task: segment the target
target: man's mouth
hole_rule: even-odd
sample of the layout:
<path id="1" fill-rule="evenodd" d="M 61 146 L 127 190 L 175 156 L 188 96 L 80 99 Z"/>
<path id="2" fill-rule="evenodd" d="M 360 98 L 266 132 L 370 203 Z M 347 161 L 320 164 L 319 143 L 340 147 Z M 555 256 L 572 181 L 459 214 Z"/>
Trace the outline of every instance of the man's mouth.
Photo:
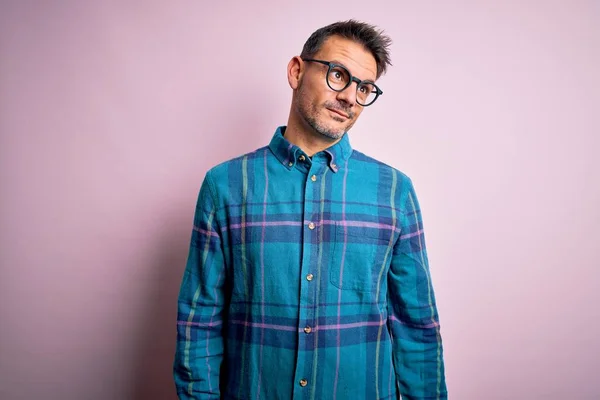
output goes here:
<path id="1" fill-rule="evenodd" d="M 340 110 L 335 109 L 331 108 L 326 108 L 329 110 L 336 114 L 337 114 L 347 119 L 349 118 L 349 115 Z"/>

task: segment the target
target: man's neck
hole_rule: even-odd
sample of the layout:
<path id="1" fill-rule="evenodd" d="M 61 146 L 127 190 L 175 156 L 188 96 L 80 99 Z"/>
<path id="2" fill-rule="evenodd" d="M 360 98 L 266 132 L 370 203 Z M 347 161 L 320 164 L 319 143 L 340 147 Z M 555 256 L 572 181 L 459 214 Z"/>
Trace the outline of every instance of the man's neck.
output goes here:
<path id="1" fill-rule="evenodd" d="M 290 118 L 284 134 L 284 137 L 291 143 L 299 147 L 310 157 L 311 157 L 315 154 L 328 148 L 341 140 L 342 139 L 330 139 L 318 133 L 308 129 Z"/>

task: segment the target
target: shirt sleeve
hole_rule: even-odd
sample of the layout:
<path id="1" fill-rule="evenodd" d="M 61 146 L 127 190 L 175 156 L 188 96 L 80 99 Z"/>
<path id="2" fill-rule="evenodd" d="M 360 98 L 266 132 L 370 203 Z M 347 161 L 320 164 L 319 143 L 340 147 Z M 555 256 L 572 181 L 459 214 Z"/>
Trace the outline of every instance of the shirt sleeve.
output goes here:
<path id="1" fill-rule="evenodd" d="M 201 187 L 196 207 L 188 257 L 180 289 L 178 300 L 177 337 L 174 365 L 174 378 L 178 396 L 180 400 L 201 399 L 220 399 L 219 380 L 220 369 L 223 358 L 223 312 L 225 304 L 224 288 L 226 271 L 221 243 L 221 236 L 215 220 L 216 206 L 212 195 L 209 175 L 207 174 Z"/>
<path id="2" fill-rule="evenodd" d="M 442 343 L 438 315 L 430 273 L 423 228 L 421 211 L 411 179 L 407 178 L 402 199 L 403 205 L 399 219 L 401 231 L 400 237 L 395 244 L 388 279 L 388 315 L 393 344 L 393 353 L 397 384 L 403 400 L 430 399 L 447 399 Z"/>

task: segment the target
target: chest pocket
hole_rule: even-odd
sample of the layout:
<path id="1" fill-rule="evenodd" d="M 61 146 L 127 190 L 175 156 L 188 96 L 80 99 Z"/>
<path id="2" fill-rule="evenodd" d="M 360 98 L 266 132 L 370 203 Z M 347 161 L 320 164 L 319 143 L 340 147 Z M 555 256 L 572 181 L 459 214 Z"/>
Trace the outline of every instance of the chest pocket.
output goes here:
<path id="1" fill-rule="evenodd" d="M 391 242 L 392 231 L 388 229 L 382 229 L 371 227 L 345 225 L 342 221 L 335 224 L 335 239 L 332 251 L 333 255 L 330 266 L 330 281 L 336 287 L 343 290 L 352 290 L 360 292 L 369 292 L 375 290 L 380 274 L 383 280 L 390 263 L 392 253 Z"/>

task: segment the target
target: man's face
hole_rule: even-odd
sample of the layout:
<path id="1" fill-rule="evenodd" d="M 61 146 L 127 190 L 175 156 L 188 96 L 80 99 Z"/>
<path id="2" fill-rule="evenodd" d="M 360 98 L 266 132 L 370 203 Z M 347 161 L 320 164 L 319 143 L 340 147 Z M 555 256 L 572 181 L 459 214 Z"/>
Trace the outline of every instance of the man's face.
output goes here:
<path id="1" fill-rule="evenodd" d="M 338 139 L 353 126 L 364 107 L 356 103 L 356 93 L 357 85 L 354 81 L 350 86 L 341 92 L 334 91 L 326 84 L 326 78 L 328 67 L 322 64 L 313 62 L 304 62 L 305 72 L 300 81 L 294 97 L 294 107 L 300 118 L 317 133 L 331 139 Z M 311 58 L 342 64 L 349 70 L 351 74 L 361 80 L 369 80 L 375 83 L 377 67 L 374 57 L 364 46 L 353 41 L 336 36 L 332 36 L 327 39 L 318 53 Z"/>

